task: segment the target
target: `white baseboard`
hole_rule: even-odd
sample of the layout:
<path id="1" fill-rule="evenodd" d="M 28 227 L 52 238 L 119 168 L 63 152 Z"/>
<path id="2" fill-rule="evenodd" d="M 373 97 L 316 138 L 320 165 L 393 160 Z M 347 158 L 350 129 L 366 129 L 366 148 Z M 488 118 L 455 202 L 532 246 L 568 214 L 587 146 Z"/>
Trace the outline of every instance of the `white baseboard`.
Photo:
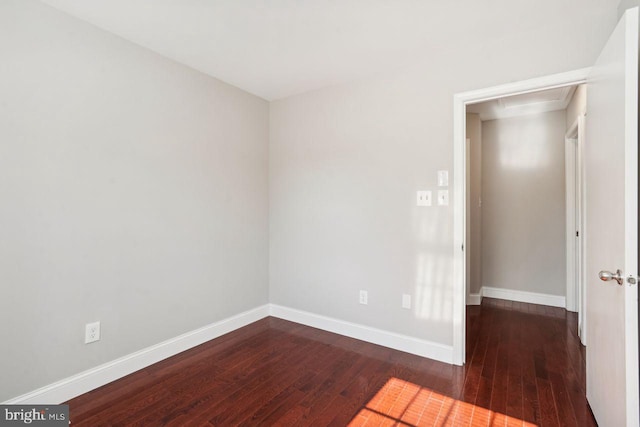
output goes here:
<path id="1" fill-rule="evenodd" d="M 58 404 L 94 389 L 172 356 L 268 316 L 270 311 L 269 305 L 267 304 L 211 324 L 125 356 L 54 383 L 2 403 L 4 404 Z"/>
<path id="2" fill-rule="evenodd" d="M 368 342 L 376 344 L 451 364 L 453 363 L 453 347 L 383 330 L 311 313 L 277 305 L 271 303 L 271 315 L 283 319 Z"/>
<path id="3" fill-rule="evenodd" d="M 475 294 L 469 294 L 466 301 L 466 305 L 480 305 L 482 300 L 482 288 L 479 293 Z"/>
<path id="4" fill-rule="evenodd" d="M 172 356 L 271 315 L 276 317 L 350 337 L 451 364 L 453 359 L 453 348 L 449 346 L 324 316 L 272 304 L 267 304 L 222 320 L 138 351 L 14 398 L 3 402 L 3 404 L 58 404 L 102 386 Z"/>
<path id="5" fill-rule="evenodd" d="M 485 297 L 501 299 L 534 304 L 538 304 L 557 307 L 565 308 L 566 304 L 566 300 L 564 296 L 553 295 L 516 290 L 491 287 L 483 286 L 481 290 L 481 295 Z"/>

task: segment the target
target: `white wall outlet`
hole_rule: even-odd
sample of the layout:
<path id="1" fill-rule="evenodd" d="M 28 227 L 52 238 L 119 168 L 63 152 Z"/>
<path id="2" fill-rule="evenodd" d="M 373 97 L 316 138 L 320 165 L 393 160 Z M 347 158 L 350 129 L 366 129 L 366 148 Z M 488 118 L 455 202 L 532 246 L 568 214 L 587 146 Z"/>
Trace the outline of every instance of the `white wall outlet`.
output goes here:
<path id="1" fill-rule="evenodd" d="M 448 206 L 449 204 L 449 194 L 448 190 L 439 190 L 437 196 L 437 201 L 439 206 Z"/>
<path id="2" fill-rule="evenodd" d="M 365 305 L 369 304 L 368 303 L 368 292 L 364 290 L 360 290 L 359 297 L 359 303 Z"/>
<path id="3" fill-rule="evenodd" d="M 431 191 L 417 191 L 416 195 L 417 195 L 416 205 L 419 206 L 430 206 L 432 205 L 431 198 Z"/>
<path id="4" fill-rule="evenodd" d="M 402 297 L 402 308 L 405 309 L 410 309 L 411 307 L 411 295 L 407 294 L 403 294 Z"/>
<path id="5" fill-rule="evenodd" d="M 445 187 L 449 185 L 449 181 L 448 172 L 447 170 L 442 170 L 437 172 L 437 178 L 438 186 L 443 187 Z"/>
<path id="6" fill-rule="evenodd" d="M 85 344 L 86 344 L 100 340 L 100 321 L 96 322 L 85 324 Z"/>

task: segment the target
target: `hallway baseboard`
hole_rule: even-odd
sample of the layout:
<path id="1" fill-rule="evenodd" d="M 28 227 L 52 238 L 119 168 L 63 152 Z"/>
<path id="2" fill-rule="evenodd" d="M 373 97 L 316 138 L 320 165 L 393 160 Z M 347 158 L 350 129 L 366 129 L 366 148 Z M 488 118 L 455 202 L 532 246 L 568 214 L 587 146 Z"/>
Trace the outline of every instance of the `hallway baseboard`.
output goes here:
<path id="1" fill-rule="evenodd" d="M 467 301 L 467 305 L 480 305 L 483 297 L 492 298 L 543 305 L 565 308 L 566 306 L 566 300 L 565 296 L 554 295 L 517 290 L 484 286 L 483 286 L 478 294 L 469 294 Z"/>
<path id="2" fill-rule="evenodd" d="M 480 289 L 480 292 L 473 294 L 469 294 L 467 298 L 466 305 L 480 305 L 482 301 L 482 289 Z"/>

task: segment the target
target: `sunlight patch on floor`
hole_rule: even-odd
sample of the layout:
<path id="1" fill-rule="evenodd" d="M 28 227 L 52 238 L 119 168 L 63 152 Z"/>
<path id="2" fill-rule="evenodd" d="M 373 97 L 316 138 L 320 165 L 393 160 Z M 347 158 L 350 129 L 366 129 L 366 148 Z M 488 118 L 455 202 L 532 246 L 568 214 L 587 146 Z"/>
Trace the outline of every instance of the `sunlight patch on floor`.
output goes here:
<path id="1" fill-rule="evenodd" d="M 469 403 L 463 402 L 409 382 L 392 377 L 354 418 L 349 425 L 353 427 L 368 426 L 472 426 L 531 427 L 536 425 L 522 420 L 489 410 Z"/>

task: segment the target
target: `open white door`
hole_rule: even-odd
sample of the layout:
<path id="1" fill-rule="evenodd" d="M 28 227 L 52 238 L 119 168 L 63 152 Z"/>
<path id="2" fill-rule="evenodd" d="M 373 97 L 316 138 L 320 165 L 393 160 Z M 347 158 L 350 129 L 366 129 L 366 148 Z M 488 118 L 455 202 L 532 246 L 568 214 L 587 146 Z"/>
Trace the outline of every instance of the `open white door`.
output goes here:
<path id="1" fill-rule="evenodd" d="M 600 426 L 639 426 L 638 287 L 636 283 L 638 272 L 638 7 L 627 11 L 617 26 L 592 69 L 588 84 L 587 126 L 585 144 L 586 190 L 586 219 L 587 343 L 587 399 Z"/>

